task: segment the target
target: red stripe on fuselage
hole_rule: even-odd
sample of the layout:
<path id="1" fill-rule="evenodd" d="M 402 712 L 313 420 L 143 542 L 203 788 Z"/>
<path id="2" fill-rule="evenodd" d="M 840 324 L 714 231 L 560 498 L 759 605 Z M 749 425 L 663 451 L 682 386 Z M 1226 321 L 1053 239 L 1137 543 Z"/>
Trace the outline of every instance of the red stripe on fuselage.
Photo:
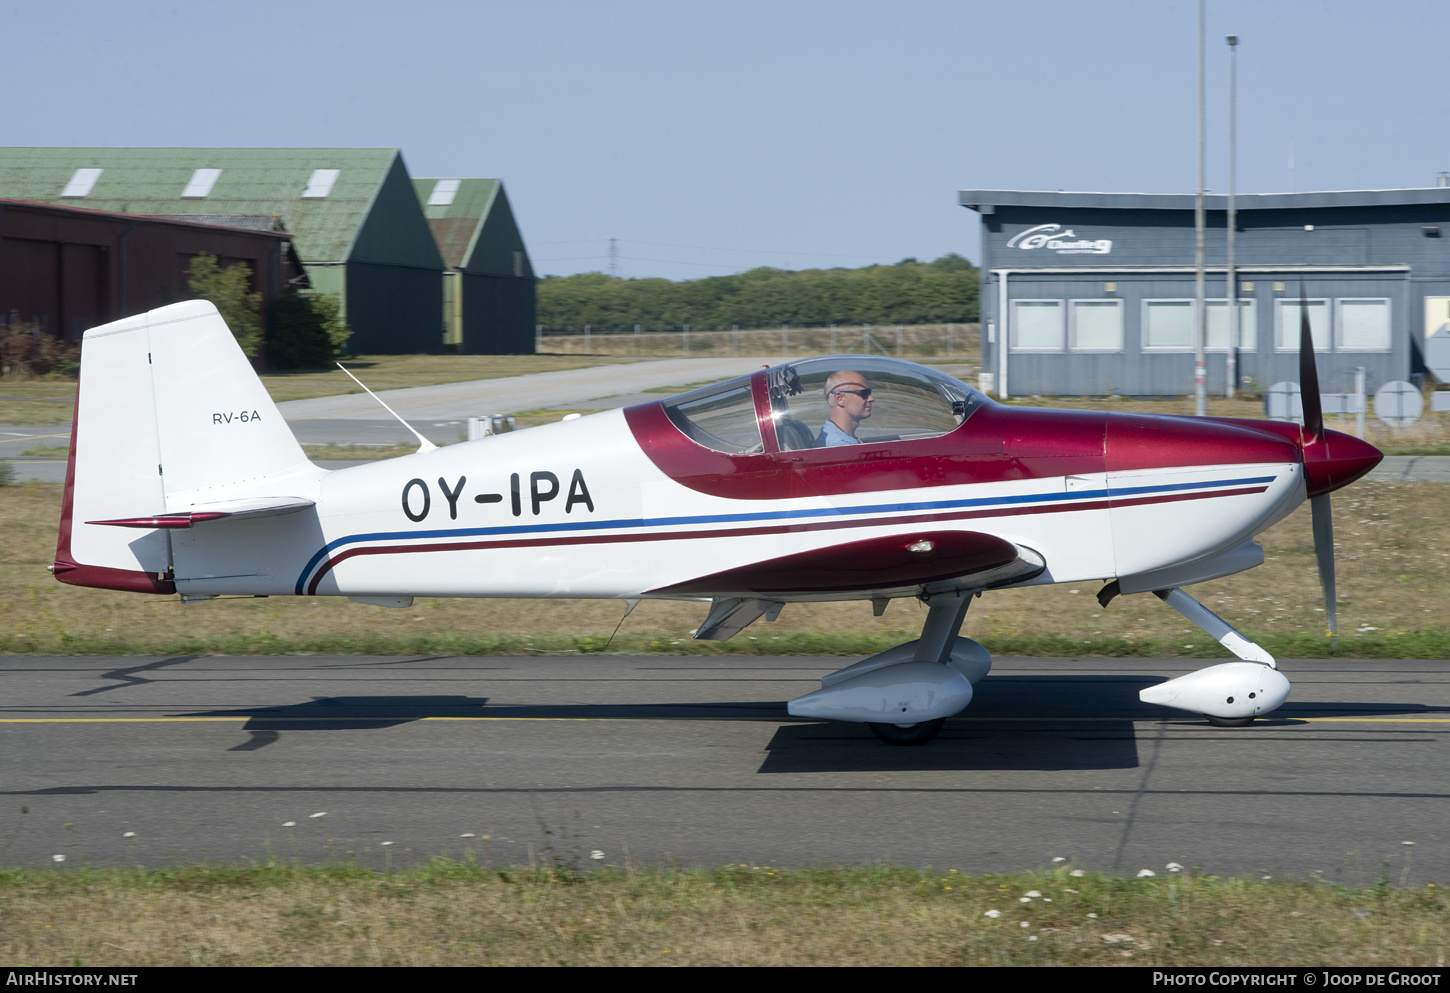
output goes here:
<path id="1" fill-rule="evenodd" d="M 1158 495 L 1122 499 L 1107 497 L 1091 503 L 1080 501 L 1071 504 L 1023 505 L 985 510 L 945 512 L 887 520 L 861 519 L 764 526 L 745 528 L 601 535 L 597 534 L 413 545 L 383 545 L 349 549 L 322 561 L 307 587 L 307 595 L 314 595 L 322 578 L 339 564 L 354 556 L 511 548 L 687 540 L 779 534 L 880 526 L 888 524 L 913 524 L 1114 508 L 1264 493 L 1268 486 L 1254 486 L 1218 491 Z"/>

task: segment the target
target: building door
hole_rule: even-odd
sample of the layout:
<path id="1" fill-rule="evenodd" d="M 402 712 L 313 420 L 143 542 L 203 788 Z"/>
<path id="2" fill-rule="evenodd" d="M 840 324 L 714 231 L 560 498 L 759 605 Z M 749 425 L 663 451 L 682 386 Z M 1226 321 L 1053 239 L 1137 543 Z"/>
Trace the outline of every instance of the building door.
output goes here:
<path id="1" fill-rule="evenodd" d="M 1443 326 L 1450 322 L 1450 297 L 1443 296 L 1435 297 L 1426 296 L 1424 300 L 1424 312 L 1425 316 L 1423 332 L 1426 340 Z"/>

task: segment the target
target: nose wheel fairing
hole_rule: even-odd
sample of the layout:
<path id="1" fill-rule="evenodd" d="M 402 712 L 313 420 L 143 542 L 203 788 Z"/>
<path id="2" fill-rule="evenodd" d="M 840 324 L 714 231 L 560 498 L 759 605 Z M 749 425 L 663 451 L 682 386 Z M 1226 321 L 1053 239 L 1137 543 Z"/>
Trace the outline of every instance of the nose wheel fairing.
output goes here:
<path id="1" fill-rule="evenodd" d="M 1281 672 L 1264 664 L 1239 661 L 1212 666 L 1142 690 L 1139 700 L 1205 715 L 1216 723 L 1246 721 L 1274 711 L 1288 698 L 1291 684 Z"/>
<path id="2" fill-rule="evenodd" d="M 1140 701 L 1201 714 L 1219 726 L 1239 726 L 1277 709 L 1288 697 L 1291 687 L 1289 681 L 1277 668 L 1274 658 L 1260 646 L 1247 638 L 1182 590 L 1175 588 L 1154 592 L 1158 597 L 1243 660 L 1212 666 L 1142 690 L 1139 695 Z"/>

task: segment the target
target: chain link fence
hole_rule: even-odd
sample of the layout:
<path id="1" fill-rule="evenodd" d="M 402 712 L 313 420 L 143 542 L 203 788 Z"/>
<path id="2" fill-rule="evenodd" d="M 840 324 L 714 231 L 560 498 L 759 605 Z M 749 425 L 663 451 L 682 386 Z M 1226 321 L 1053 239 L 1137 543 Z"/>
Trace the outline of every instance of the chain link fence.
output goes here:
<path id="1" fill-rule="evenodd" d="M 687 326 L 663 329 L 618 327 L 571 329 L 537 328 L 536 351 L 542 354 L 587 354 L 608 356 L 699 357 L 746 356 L 768 358 L 798 358 L 819 354 L 874 354 L 911 359 L 932 358 L 978 359 L 980 348 L 978 323 L 949 323 L 918 325 L 867 325 L 783 326 L 775 328 L 733 328 L 729 330 L 693 331 Z"/>

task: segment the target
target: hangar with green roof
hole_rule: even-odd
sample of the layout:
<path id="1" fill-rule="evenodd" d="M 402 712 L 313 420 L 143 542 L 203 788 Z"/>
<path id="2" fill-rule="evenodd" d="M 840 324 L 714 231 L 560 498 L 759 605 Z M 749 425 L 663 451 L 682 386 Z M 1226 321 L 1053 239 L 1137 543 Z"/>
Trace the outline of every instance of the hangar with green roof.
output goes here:
<path id="1" fill-rule="evenodd" d="M 501 179 L 439 178 L 414 178 L 414 188 L 445 265 L 443 284 L 445 340 L 466 354 L 529 354 L 535 351 L 536 294 L 533 270 Z"/>
<path id="2" fill-rule="evenodd" d="M 349 348 L 360 353 L 438 352 L 442 347 L 444 261 L 398 149 L 250 148 L 68 148 L 0 147 L 0 197 L 44 203 L 237 226 L 237 217 L 280 217 L 314 291 L 337 295 L 353 333 Z"/>

